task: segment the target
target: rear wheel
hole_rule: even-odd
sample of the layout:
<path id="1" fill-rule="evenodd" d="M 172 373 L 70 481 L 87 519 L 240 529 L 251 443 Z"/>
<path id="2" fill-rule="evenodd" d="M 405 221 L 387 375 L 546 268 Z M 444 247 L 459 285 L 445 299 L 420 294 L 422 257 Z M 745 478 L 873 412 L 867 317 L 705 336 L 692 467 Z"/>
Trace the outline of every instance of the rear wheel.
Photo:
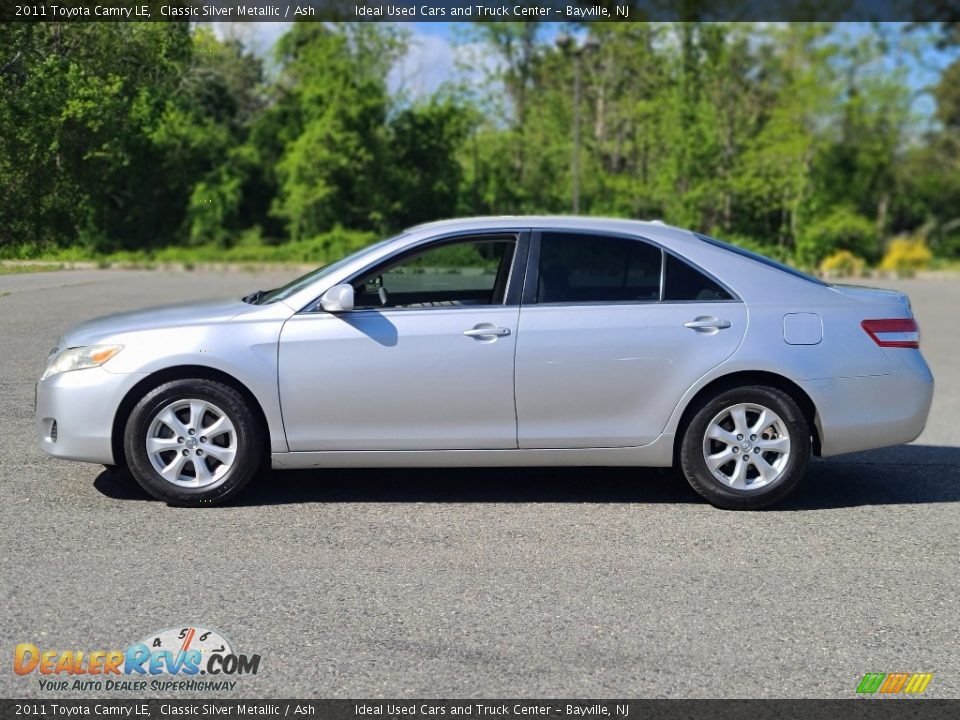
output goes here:
<path id="1" fill-rule="evenodd" d="M 682 442 L 680 458 L 684 474 L 691 486 L 713 505 L 728 509 L 757 509 L 777 503 L 793 490 L 805 473 L 811 450 L 810 428 L 799 406 L 787 393 L 771 386 L 729 389 L 708 400 L 694 415 L 687 427 Z"/>
<path id="2" fill-rule="evenodd" d="M 124 447 L 132 475 L 147 492 L 158 499 L 177 505 L 208 505 L 223 502 L 238 493 L 256 474 L 261 464 L 263 448 L 262 431 L 240 393 L 230 386 L 209 380 L 188 379 L 165 383 L 146 394 L 134 408 L 127 423 Z"/>

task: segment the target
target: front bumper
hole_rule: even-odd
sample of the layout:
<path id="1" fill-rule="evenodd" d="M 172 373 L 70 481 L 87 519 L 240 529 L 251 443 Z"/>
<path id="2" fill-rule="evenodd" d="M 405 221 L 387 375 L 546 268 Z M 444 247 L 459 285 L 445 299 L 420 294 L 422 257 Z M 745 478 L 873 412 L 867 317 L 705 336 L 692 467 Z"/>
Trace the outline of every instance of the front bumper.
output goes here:
<path id="1" fill-rule="evenodd" d="M 811 398 L 816 406 L 821 442 L 821 455 L 825 457 L 846 453 L 892 446 L 910 442 L 918 437 L 924 428 L 932 402 L 934 380 L 928 367 L 918 352 L 888 375 L 840 378 L 799 382 L 801 386 Z"/>
<path id="2" fill-rule="evenodd" d="M 35 415 L 37 431 L 42 449 L 49 454 L 59 458 L 111 465 L 115 463 L 112 447 L 112 434 L 114 418 L 122 399 L 144 374 L 116 374 L 99 367 L 59 373 L 37 383 Z M 57 428 L 53 432 L 54 421 Z"/>

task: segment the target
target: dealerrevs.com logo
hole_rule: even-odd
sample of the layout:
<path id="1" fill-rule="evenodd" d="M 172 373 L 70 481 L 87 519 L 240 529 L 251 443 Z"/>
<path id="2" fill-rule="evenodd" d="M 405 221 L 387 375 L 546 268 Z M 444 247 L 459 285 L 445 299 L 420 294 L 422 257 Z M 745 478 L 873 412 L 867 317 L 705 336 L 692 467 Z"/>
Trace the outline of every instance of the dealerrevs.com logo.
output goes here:
<path id="1" fill-rule="evenodd" d="M 218 631 L 198 626 L 182 626 L 158 631 L 124 649 L 64 650 L 42 648 L 30 642 L 16 645 L 14 656 L 14 671 L 19 676 L 36 676 L 42 690 L 118 691 L 141 692 L 148 690 L 161 691 L 201 691 L 234 690 L 238 683 L 237 676 L 257 675 L 261 660 L 260 654 L 249 655 L 236 652 L 230 641 Z"/>

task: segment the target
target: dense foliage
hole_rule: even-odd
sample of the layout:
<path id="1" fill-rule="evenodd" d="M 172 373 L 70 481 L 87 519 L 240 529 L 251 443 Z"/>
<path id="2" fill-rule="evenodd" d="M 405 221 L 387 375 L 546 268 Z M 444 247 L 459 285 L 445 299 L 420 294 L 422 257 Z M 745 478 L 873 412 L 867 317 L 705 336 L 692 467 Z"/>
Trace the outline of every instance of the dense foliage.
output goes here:
<path id="1" fill-rule="evenodd" d="M 899 248 L 927 246 L 941 257 L 960 257 L 960 61 L 949 64 L 933 88 L 913 88 L 909 70 L 933 43 L 915 28 L 816 24 L 603 24 L 577 30 L 595 39 L 575 56 L 554 43 L 556 29 L 533 24 L 474 25 L 465 41 L 484 61 L 432 96 L 412 98 L 391 90 L 389 74 L 406 52 L 409 35 L 396 25 L 296 23 L 265 60 L 250 53 L 243 44 L 185 24 L 49 24 L 0 26 L 0 257 L 26 257 L 63 247 L 93 254 L 180 246 L 239 250 L 297 242 L 323 261 L 379 235 L 430 219 L 466 214 L 568 212 L 571 206 L 574 67 L 581 66 L 581 213 L 660 219 L 724 237 L 809 266 L 879 263 L 895 238 Z M 948 54 L 957 37 L 946 27 L 939 39 Z M 916 110 L 923 97 L 933 114 Z"/>

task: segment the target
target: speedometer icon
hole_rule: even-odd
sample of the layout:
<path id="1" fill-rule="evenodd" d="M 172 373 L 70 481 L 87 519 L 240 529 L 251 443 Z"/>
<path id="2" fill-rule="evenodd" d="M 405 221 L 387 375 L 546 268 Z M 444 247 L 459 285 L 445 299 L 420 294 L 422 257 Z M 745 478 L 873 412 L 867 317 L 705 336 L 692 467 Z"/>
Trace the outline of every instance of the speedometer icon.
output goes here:
<path id="1" fill-rule="evenodd" d="M 219 631 L 197 625 L 191 625 L 160 630 L 144 638 L 141 643 L 147 646 L 151 652 L 169 651 L 174 656 L 191 651 L 199 651 L 201 655 L 200 662 L 196 664 L 202 668 L 206 667 L 211 656 L 215 654 L 223 656 L 234 654 L 231 642 Z"/>

